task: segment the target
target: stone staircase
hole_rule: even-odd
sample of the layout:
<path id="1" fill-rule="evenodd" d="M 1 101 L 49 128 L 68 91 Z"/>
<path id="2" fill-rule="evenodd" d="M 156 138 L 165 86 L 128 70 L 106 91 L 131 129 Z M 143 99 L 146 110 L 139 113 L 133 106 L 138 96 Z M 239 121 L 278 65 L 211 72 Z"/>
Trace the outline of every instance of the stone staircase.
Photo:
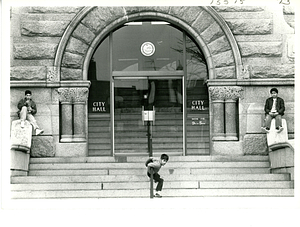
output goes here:
<path id="1" fill-rule="evenodd" d="M 129 157 L 118 157 L 120 158 L 108 157 L 36 158 L 30 158 L 29 176 L 11 176 L 11 195 L 13 199 L 22 199 L 93 198 L 150 198 L 150 193 L 149 189 L 150 185 L 149 180 L 146 174 L 146 169 L 144 163 L 148 157 Z M 212 156 L 171 156 L 169 161 L 160 171 L 161 176 L 165 179 L 164 188 L 162 193 L 164 197 L 217 197 L 224 196 L 228 197 L 253 196 L 259 196 L 263 197 L 267 196 L 288 197 L 294 196 L 294 183 L 291 179 L 289 173 L 270 174 L 270 170 L 269 161 L 267 156 L 242 156 L 238 157 Z"/>

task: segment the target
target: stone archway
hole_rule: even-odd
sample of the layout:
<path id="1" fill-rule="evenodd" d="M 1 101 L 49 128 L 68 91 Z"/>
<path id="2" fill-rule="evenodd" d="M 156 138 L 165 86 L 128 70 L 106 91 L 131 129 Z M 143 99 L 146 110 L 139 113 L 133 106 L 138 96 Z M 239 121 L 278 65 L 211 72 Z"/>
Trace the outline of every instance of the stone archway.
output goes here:
<path id="1" fill-rule="evenodd" d="M 207 62 L 209 73 L 209 79 L 236 79 L 240 77 L 242 64 L 239 50 L 233 35 L 226 23 L 217 13 L 212 7 L 206 7 L 186 6 L 182 7 L 172 6 L 152 6 L 148 7 L 84 7 L 71 22 L 65 31 L 57 50 L 53 70 L 58 81 L 71 80 L 86 80 L 89 63 L 93 52 L 104 37 L 111 31 L 117 28 L 127 22 L 139 19 L 151 19 L 153 18 L 167 21 L 180 27 L 192 36 L 201 48 L 205 56 Z"/>

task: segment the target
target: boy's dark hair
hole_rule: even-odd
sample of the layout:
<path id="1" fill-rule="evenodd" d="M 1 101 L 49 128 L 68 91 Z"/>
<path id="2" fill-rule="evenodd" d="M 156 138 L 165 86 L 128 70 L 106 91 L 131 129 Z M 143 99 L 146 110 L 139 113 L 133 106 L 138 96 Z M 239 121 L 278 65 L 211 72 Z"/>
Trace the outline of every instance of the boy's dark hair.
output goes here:
<path id="1" fill-rule="evenodd" d="M 162 154 L 161 157 L 161 159 L 168 161 L 169 160 L 169 156 L 166 154 Z"/>
<path id="2" fill-rule="evenodd" d="M 30 90 L 26 90 L 25 93 L 25 95 L 30 94 L 31 95 L 32 94 Z"/>
<path id="3" fill-rule="evenodd" d="M 278 89 L 276 88 L 272 88 L 270 91 L 271 94 L 273 91 L 277 93 L 278 95 Z"/>

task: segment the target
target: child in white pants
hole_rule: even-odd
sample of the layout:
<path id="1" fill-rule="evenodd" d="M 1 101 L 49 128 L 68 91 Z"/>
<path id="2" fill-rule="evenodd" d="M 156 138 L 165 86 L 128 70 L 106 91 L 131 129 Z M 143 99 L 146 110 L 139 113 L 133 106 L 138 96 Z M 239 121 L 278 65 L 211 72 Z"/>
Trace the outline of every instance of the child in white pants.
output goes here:
<path id="1" fill-rule="evenodd" d="M 35 103 L 32 99 L 32 94 L 30 90 L 26 90 L 25 93 L 25 98 L 19 101 L 17 106 L 19 110 L 18 113 L 19 117 L 21 120 L 21 126 L 23 129 L 25 121 L 26 120 L 28 120 L 31 124 L 36 133 L 36 135 L 39 135 L 43 133 L 44 131 L 41 129 L 39 127 L 33 115 L 36 114 L 37 110 L 36 104 Z"/>

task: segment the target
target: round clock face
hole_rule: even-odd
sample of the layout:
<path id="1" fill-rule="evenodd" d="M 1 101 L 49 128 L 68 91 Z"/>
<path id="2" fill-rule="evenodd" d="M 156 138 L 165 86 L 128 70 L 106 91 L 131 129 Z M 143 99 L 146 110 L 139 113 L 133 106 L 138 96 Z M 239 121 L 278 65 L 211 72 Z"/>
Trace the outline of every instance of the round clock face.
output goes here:
<path id="1" fill-rule="evenodd" d="M 141 53 L 145 56 L 151 56 L 153 55 L 155 51 L 155 47 L 153 43 L 149 42 L 144 42 L 141 46 Z"/>

